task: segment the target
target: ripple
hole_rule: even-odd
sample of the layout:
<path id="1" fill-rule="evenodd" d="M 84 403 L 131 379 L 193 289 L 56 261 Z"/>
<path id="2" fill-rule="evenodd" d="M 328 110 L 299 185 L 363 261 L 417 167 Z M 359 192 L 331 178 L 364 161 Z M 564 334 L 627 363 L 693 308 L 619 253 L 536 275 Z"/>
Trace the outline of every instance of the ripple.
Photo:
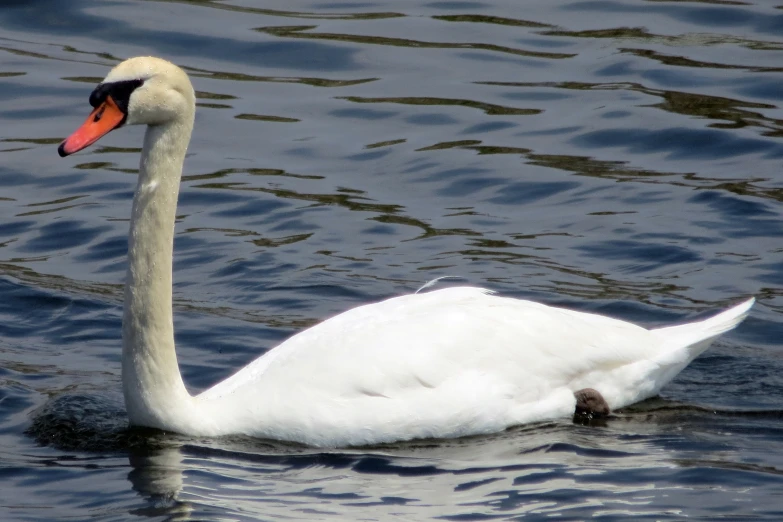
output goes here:
<path id="1" fill-rule="evenodd" d="M 66 220 L 57 222 L 41 227 L 37 237 L 27 241 L 23 251 L 30 252 L 47 252 L 73 248 L 78 246 L 87 245 L 105 231 L 108 230 L 108 227 L 92 227 L 86 226 L 84 222 L 75 220 Z"/>
<path id="2" fill-rule="evenodd" d="M 639 129 L 609 129 L 586 133 L 573 140 L 574 144 L 586 148 L 609 147 L 627 147 L 629 151 L 649 153 L 658 152 L 669 152 L 671 159 L 698 159 L 731 157 L 743 154 L 751 154 L 761 152 L 777 155 L 783 154 L 783 146 L 764 140 L 749 138 L 740 138 L 722 131 L 679 128 L 672 128 L 656 131 L 650 131 Z"/>
<path id="3" fill-rule="evenodd" d="M 322 2 L 295 7 L 279 2 L 129 0 L 121 2 L 39 0 L 4 3 L 0 105 L 5 122 L 0 173 L 0 447 L 4 493 L 15 502 L 0 507 L 2 520 L 154 518 L 176 520 L 544 519 L 671 520 L 716 518 L 778 520 L 781 479 L 783 287 L 780 87 L 781 14 L 766 5 L 729 0 L 689 2 L 549 2 L 522 10 L 496 1 Z M 88 92 L 125 56 L 161 54 L 187 68 L 196 89 L 199 115 L 186 162 L 175 234 L 174 305 L 178 354 L 184 379 L 193 390 L 207 388 L 306 326 L 351 307 L 407 292 L 443 276 L 461 276 L 441 283 L 479 285 L 509 295 L 623 318 L 650 327 L 702 317 L 747 295 L 759 298 L 750 318 L 690 365 L 657 398 L 618 412 L 599 426 L 561 422 L 519 427 L 492 436 L 325 451 L 245 438 L 203 439 L 128 428 L 121 397 L 121 324 L 128 222 L 143 130 L 131 127 L 113 131 L 95 147 L 59 160 L 56 144 L 86 117 Z"/>

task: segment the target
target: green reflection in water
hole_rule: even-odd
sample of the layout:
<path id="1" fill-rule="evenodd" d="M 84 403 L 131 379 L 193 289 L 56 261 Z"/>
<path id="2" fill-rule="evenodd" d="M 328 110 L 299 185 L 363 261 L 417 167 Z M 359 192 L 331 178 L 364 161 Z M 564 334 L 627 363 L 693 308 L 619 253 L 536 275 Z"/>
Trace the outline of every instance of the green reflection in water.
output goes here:
<path id="1" fill-rule="evenodd" d="M 326 13 L 299 11 L 287 11 L 252 7 L 240 6 L 223 3 L 218 0 L 146 0 L 152 2 L 157 2 L 191 4 L 201 7 L 213 8 L 221 10 L 289 18 L 308 19 L 368 20 L 371 20 L 404 17 L 404 14 L 393 12 L 342 13 Z"/>
<path id="2" fill-rule="evenodd" d="M 365 149 L 369 149 L 380 148 L 390 146 L 407 142 L 407 139 L 398 139 L 394 140 L 390 140 L 369 144 L 364 146 Z"/>
<path id="3" fill-rule="evenodd" d="M 351 86 L 376 81 L 380 78 L 366 78 L 346 80 L 338 80 L 322 78 L 308 77 L 290 77 L 262 76 L 231 72 L 221 71 L 214 71 L 182 65 L 182 68 L 188 71 L 191 76 L 211 79 L 233 81 L 263 82 L 278 83 L 291 83 L 302 84 L 317 87 L 323 87 L 330 88 Z"/>
<path id="4" fill-rule="evenodd" d="M 647 49 L 622 48 L 618 48 L 618 52 L 630 54 L 640 57 L 655 60 L 665 65 L 681 67 L 695 68 L 733 69 L 754 72 L 779 72 L 783 71 L 783 67 L 770 67 L 739 65 L 728 64 L 713 62 L 698 61 L 680 56 L 670 55 Z"/>
<path id="5" fill-rule="evenodd" d="M 636 40 L 648 43 L 654 43 L 677 47 L 703 47 L 721 45 L 736 45 L 755 50 L 783 50 L 783 43 L 774 41 L 752 40 L 727 34 L 703 33 L 688 33 L 680 35 L 662 35 L 651 33 L 644 27 L 619 27 L 593 30 L 570 31 L 563 29 L 555 29 L 541 33 L 542 35 L 575 38 L 600 38 L 624 40 Z M 704 3 L 723 3 L 718 1 L 711 0 Z M 676 0 L 647 0 L 651 1 L 665 1 L 670 2 Z M 690 2 L 696 0 L 683 0 Z"/>
<path id="6" fill-rule="evenodd" d="M 548 88 L 572 90 L 624 90 L 643 93 L 650 96 L 661 98 L 662 103 L 647 105 L 673 113 L 694 117 L 722 120 L 728 123 L 710 123 L 709 127 L 734 129 L 748 126 L 763 128 L 763 136 L 780 137 L 783 133 L 783 119 L 770 118 L 760 112 L 745 110 L 749 109 L 778 109 L 775 105 L 702 94 L 650 88 L 638 83 L 543 82 L 539 83 L 521 82 L 494 82 L 486 81 L 478 84 L 520 88 Z"/>
<path id="7" fill-rule="evenodd" d="M 438 143 L 436 144 L 418 149 L 416 149 L 417 152 L 439 150 L 449 149 L 454 148 L 462 148 L 467 147 L 473 145 L 477 145 L 482 142 L 479 140 L 460 140 L 456 141 L 451 141 Z"/>
<path id="8" fill-rule="evenodd" d="M 454 106 L 459 106 L 472 108 L 481 110 L 490 115 L 534 115 L 543 112 L 541 109 L 533 109 L 509 107 L 476 101 L 463 99 L 457 99 L 430 97 L 389 97 L 373 98 L 353 96 L 337 97 L 337 99 L 342 99 L 356 103 L 392 103 L 408 105 Z"/>
<path id="9" fill-rule="evenodd" d="M 458 15 L 436 15 L 431 18 L 451 22 L 462 22 L 479 23 L 500 25 L 520 27 L 545 28 L 555 27 L 552 25 L 538 22 L 494 16 L 471 14 L 462 14 Z"/>
<path id="10" fill-rule="evenodd" d="M 317 26 L 275 26 L 254 28 L 255 30 L 280 37 L 322 40 L 343 41 L 362 44 L 380 45 L 400 47 L 443 49 L 462 49 L 481 50 L 521 56 L 548 59 L 562 59 L 573 58 L 575 54 L 534 51 L 526 50 L 486 43 L 465 43 L 431 42 L 399 38 L 384 37 L 363 35 L 353 35 L 337 33 L 325 33 L 303 32 L 317 28 Z"/>
<path id="11" fill-rule="evenodd" d="M 295 118 L 291 118 L 278 116 L 266 115 L 262 115 L 246 113 L 243 113 L 238 115 L 234 116 L 234 118 L 242 120 L 266 121 L 273 122 L 290 123 L 302 121 Z"/>
<path id="12" fill-rule="evenodd" d="M 64 138 L 52 137 L 54 138 L 8 138 L 0 140 L 0 142 L 9 143 L 29 143 L 42 145 L 59 144 Z"/>

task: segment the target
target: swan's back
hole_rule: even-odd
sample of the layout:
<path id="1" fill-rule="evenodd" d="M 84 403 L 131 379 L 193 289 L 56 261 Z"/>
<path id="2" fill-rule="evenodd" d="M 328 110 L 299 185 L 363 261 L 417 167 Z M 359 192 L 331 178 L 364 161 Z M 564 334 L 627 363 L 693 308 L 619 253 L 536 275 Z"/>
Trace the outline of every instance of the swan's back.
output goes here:
<path id="1" fill-rule="evenodd" d="M 213 398 L 252 384 L 263 374 L 265 380 L 292 379 L 295 371 L 305 371 L 304 367 L 321 368 L 298 386 L 305 387 L 316 383 L 348 393 L 360 383 L 360 388 L 382 394 L 403 381 L 426 382 L 435 387 L 466 368 L 510 377 L 530 372 L 547 379 L 568 379 L 568 374 L 578 374 L 607 360 L 631 362 L 655 352 L 650 343 L 631 342 L 634 337 L 649 337 L 647 330 L 629 323 L 601 316 L 550 307 L 532 302 L 496 296 L 483 289 L 460 287 L 420 294 L 406 295 L 351 309 L 295 335 L 230 378 L 202 394 L 202 398 Z"/>

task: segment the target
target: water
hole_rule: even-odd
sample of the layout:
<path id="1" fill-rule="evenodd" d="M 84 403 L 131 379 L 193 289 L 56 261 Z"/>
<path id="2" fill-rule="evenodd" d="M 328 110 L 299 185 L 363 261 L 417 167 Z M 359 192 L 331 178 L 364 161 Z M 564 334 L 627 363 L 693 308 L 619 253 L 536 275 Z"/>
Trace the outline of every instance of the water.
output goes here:
<path id="1" fill-rule="evenodd" d="M 782 75 L 783 11 L 770 2 L 594 1 L 468 1 L 324 2 L 31 0 L 3 2 L 0 8 L 0 368 L 0 520 L 512 520 L 681 520 L 781 520 L 783 462 L 783 278 Z M 85 119 L 91 88 L 122 57 L 157 54 L 188 68 L 199 95 L 198 115 L 182 188 L 175 246 L 175 323 L 182 373 L 192 389 L 204 389 L 303 327 L 355 305 L 415 290 L 428 280 L 450 274 L 509 295 L 613 315 L 649 326 L 699 317 L 753 294 L 760 300 L 747 321 L 692 364 L 657 397 L 594 427 L 563 422 L 523 427 L 487 437 L 324 452 L 268 441 L 195 439 L 155 432 L 126 431 L 120 391 L 119 363 L 121 296 L 127 229 L 142 129 L 115 131 L 89 150 L 61 161 L 55 145 Z"/>

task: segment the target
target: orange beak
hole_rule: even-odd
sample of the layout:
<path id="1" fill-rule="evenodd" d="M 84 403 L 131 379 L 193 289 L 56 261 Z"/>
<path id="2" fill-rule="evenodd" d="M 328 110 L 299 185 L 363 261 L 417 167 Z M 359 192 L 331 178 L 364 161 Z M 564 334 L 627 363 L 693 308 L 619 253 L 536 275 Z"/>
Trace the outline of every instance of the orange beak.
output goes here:
<path id="1" fill-rule="evenodd" d="M 126 116 L 110 96 L 107 96 L 104 102 L 93 110 L 82 126 L 62 142 L 58 148 L 58 153 L 62 157 L 72 154 L 81 150 L 92 144 L 105 135 L 122 124 L 125 120 Z"/>

